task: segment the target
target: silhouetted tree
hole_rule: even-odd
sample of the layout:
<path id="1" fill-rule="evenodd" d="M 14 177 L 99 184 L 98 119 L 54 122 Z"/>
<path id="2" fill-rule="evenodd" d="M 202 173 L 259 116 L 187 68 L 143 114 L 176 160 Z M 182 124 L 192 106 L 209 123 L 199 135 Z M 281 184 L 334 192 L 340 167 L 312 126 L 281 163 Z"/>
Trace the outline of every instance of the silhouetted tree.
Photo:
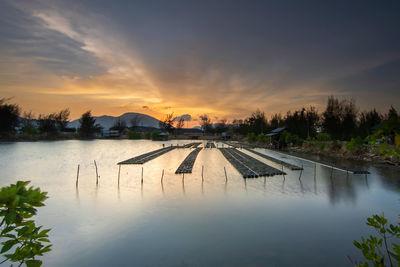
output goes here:
<path id="1" fill-rule="evenodd" d="M 173 113 L 172 113 L 170 114 L 165 115 L 164 119 L 159 123 L 160 128 L 165 129 L 167 132 L 172 133 L 174 130 L 174 125 L 173 127 L 174 121 Z"/>
<path id="2" fill-rule="evenodd" d="M 244 120 L 240 119 L 234 119 L 232 122 L 232 129 L 235 134 L 245 135 L 249 132 L 249 128 L 247 124 L 246 124 Z"/>
<path id="3" fill-rule="evenodd" d="M 265 118 L 265 113 L 257 109 L 250 117 L 246 119 L 246 122 L 249 126 L 249 130 L 257 135 L 261 133 L 264 133 L 268 131 L 269 129 L 266 117 Z"/>
<path id="4" fill-rule="evenodd" d="M 184 120 L 185 122 L 184 118 L 181 117 L 178 121 L 176 128 L 178 132 L 182 129 L 184 125 Z"/>
<path id="5" fill-rule="evenodd" d="M 357 128 L 357 119 L 358 111 L 356 107 L 355 101 L 356 100 L 353 99 L 349 100 L 345 100 L 341 102 L 342 107 L 342 111 L 341 130 L 341 138 L 344 140 L 349 140 L 353 137 L 355 137 Z"/>
<path id="6" fill-rule="evenodd" d="M 382 121 L 383 116 L 376 111 L 376 109 L 374 109 L 368 112 L 363 112 L 360 114 L 359 123 L 359 129 L 358 134 L 363 138 L 373 133 L 371 129 L 375 126 L 379 125 Z"/>
<path id="7" fill-rule="evenodd" d="M 22 132 L 27 135 L 32 135 L 37 134 L 37 130 L 34 124 L 35 116 L 32 111 L 26 112 L 25 110 L 22 117 Z"/>
<path id="8" fill-rule="evenodd" d="M 225 119 L 223 119 L 218 122 L 220 123 L 217 123 L 215 128 L 215 132 L 220 134 L 228 130 L 226 129 L 228 128 L 226 122 L 227 124 L 227 120 Z"/>
<path id="9" fill-rule="evenodd" d="M 271 117 L 270 124 L 271 129 L 274 129 L 284 126 L 284 121 L 281 115 L 282 114 L 275 113 L 277 114 L 275 114 Z"/>
<path id="10" fill-rule="evenodd" d="M 56 117 L 57 114 L 55 113 L 51 113 L 53 114 L 44 115 L 46 114 L 40 114 L 38 118 L 39 130 L 42 133 L 54 135 L 57 134 Z"/>
<path id="11" fill-rule="evenodd" d="M 121 118 L 119 118 L 115 121 L 114 125 L 109 129 L 112 130 L 116 130 L 120 132 L 121 132 L 125 129 L 127 128 L 126 123 L 123 119 L 122 121 Z"/>
<path id="12" fill-rule="evenodd" d="M 83 113 L 80 119 L 79 120 L 80 126 L 78 130 L 79 135 L 86 138 L 93 137 L 95 133 L 97 133 L 101 131 L 101 128 L 99 124 L 95 124 L 96 120 L 92 117 L 91 112 L 92 111 L 88 111 L 84 113 Z"/>
<path id="13" fill-rule="evenodd" d="M 387 117 L 387 120 L 393 119 L 397 119 L 399 117 L 398 114 L 397 110 L 391 105 L 391 108 L 390 108 L 386 117 Z"/>
<path id="14" fill-rule="evenodd" d="M 292 134 L 294 134 L 302 138 L 306 138 L 308 133 L 308 128 L 307 124 L 305 108 L 300 109 L 302 110 L 295 110 L 293 114 L 289 111 L 286 116 L 285 121 L 286 131 Z"/>
<path id="15" fill-rule="evenodd" d="M 55 114 L 54 118 L 55 118 L 56 125 L 59 130 L 62 131 L 67 127 L 69 121 L 70 111 L 67 107 L 66 109 L 64 109 Z"/>
<path id="16" fill-rule="evenodd" d="M 320 116 L 317 111 L 315 107 L 311 106 L 306 110 L 307 132 L 307 137 L 312 136 L 310 137 L 315 137 L 317 134 L 317 126 L 319 125 L 320 121 Z"/>
<path id="17" fill-rule="evenodd" d="M 203 131 L 203 132 L 207 133 L 212 133 L 214 129 L 213 128 L 211 124 L 211 120 L 207 114 L 202 114 L 204 115 L 200 115 L 200 124 Z"/>
<path id="18" fill-rule="evenodd" d="M 0 135 L 8 134 L 14 131 L 15 127 L 17 127 L 19 123 L 20 107 L 16 104 L 10 104 L 7 102 L 11 99 L 0 98 Z"/>
<path id="19" fill-rule="evenodd" d="M 322 125 L 325 131 L 334 139 L 349 140 L 356 135 L 357 131 L 357 120 L 358 110 L 355 103 L 354 99 L 348 100 L 344 100 L 340 102 L 338 99 L 333 96 L 329 97 L 327 107 L 325 111 L 322 116 Z"/>
<path id="20" fill-rule="evenodd" d="M 333 139 L 340 139 L 341 137 L 341 124 L 342 110 L 342 106 L 339 101 L 338 99 L 333 96 L 329 96 L 327 106 L 325 111 L 322 115 L 323 120 L 322 125 L 324 131 L 328 133 Z"/>
<path id="21" fill-rule="evenodd" d="M 396 109 L 392 106 L 391 107 L 387 115 L 386 114 L 387 119 L 386 120 L 382 122 L 382 124 L 379 128 L 379 130 L 383 136 L 387 136 L 390 137 L 390 140 L 392 144 L 394 141 L 395 136 L 400 134 L 400 118 Z"/>

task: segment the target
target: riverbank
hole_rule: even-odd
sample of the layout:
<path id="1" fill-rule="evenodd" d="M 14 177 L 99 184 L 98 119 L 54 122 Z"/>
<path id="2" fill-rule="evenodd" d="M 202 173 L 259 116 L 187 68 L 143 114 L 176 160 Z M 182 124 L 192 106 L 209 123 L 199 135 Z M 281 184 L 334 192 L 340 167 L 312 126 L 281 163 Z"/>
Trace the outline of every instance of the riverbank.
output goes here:
<path id="1" fill-rule="evenodd" d="M 359 161 L 376 164 L 383 164 L 395 166 L 400 166 L 400 157 L 394 155 L 390 155 L 384 151 L 380 151 L 380 147 L 378 146 L 373 147 L 368 145 L 363 145 L 361 148 L 351 152 L 347 147 L 347 142 L 332 141 L 313 143 L 305 142 L 300 146 L 290 146 L 280 149 L 276 149 L 269 144 L 257 142 L 249 142 L 246 140 L 242 140 L 238 143 L 243 147 L 258 148 L 265 148 L 285 152 L 300 154 L 304 155 L 319 156 L 329 157 L 344 160 Z"/>

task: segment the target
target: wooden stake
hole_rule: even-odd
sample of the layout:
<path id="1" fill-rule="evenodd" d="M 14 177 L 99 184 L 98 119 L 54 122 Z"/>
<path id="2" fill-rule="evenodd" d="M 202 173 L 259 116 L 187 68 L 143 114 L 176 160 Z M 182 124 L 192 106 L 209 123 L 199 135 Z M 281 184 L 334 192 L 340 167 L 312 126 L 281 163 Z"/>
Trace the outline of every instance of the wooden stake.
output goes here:
<path id="1" fill-rule="evenodd" d="M 315 164 L 314 173 L 314 177 L 316 177 L 316 162 Z"/>
<path id="2" fill-rule="evenodd" d="M 202 170 L 201 174 L 202 178 L 202 181 L 204 181 L 203 173 L 204 167 L 202 164 Z"/>
<path id="3" fill-rule="evenodd" d="M 121 164 L 119 164 L 118 178 L 118 187 L 120 183 L 120 176 Z"/>
<path id="4" fill-rule="evenodd" d="M 94 162 L 96 173 L 96 185 L 98 185 L 98 177 L 99 179 L 97 166 L 95 159 Z"/>
<path id="5" fill-rule="evenodd" d="M 78 163 L 77 172 L 76 185 L 76 187 L 78 187 L 79 175 L 79 170 L 80 166 Z"/>
<path id="6" fill-rule="evenodd" d="M 141 177 L 141 184 L 143 184 L 143 168 L 142 166 Z"/>
<path id="7" fill-rule="evenodd" d="M 225 166 L 224 165 L 224 170 L 226 181 L 227 183 L 227 179 L 228 180 Z"/>
<path id="8" fill-rule="evenodd" d="M 165 169 L 162 170 L 161 183 L 163 182 L 164 170 Z"/>

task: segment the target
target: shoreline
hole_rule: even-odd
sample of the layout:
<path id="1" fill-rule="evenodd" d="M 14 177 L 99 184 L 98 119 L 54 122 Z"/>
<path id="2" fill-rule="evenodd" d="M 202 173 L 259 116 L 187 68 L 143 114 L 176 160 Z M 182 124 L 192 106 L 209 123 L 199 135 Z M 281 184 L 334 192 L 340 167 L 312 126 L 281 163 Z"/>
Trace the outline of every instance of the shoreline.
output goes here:
<path id="1" fill-rule="evenodd" d="M 362 163 L 382 164 L 389 166 L 395 166 L 400 167 L 400 160 L 393 158 L 384 156 L 370 151 L 358 153 L 353 153 L 342 148 L 340 149 L 320 149 L 316 147 L 298 146 L 290 146 L 283 149 L 275 149 L 268 145 L 263 143 L 253 143 L 243 140 L 239 141 L 229 140 L 228 143 L 232 141 L 238 142 L 238 144 L 252 148 L 264 148 L 279 152 L 315 156 L 323 156 L 337 159 L 364 162 Z M 1 138 L 0 143 L 23 142 L 57 141 L 77 140 L 78 141 L 108 140 L 150 140 L 152 139 L 130 139 L 124 136 L 118 137 L 105 137 L 83 138 L 71 135 L 61 136 L 50 136 L 24 137 Z M 216 141 L 228 142 L 223 140 L 216 140 L 210 136 L 205 136 L 197 140 L 208 140 L 213 139 Z M 190 140 L 192 139 L 176 138 L 170 138 L 169 140 Z M 166 140 L 151 140 L 153 141 L 164 141 Z"/>
<path id="2" fill-rule="evenodd" d="M 277 152 L 288 153 L 288 154 L 293 153 L 303 155 L 316 156 L 320 156 L 327 157 L 338 160 L 346 160 L 363 163 L 368 163 L 372 164 L 377 165 L 383 164 L 387 166 L 393 166 L 400 167 L 400 160 L 394 158 L 386 157 L 377 153 L 371 152 L 372 151 L 357 153 L 353 153 L 344 149 L 343 147 L 340 149 L 320 149 L 316 147 L 296 146 L 287 147 L 283 149 L 276 149 L 268 145 L 260 143 L 251 143 L 247 141 L 238 141 L 238 145 L 239 144 L 244 147 L 259 148 L 263 148 L 272 150 Z"/>

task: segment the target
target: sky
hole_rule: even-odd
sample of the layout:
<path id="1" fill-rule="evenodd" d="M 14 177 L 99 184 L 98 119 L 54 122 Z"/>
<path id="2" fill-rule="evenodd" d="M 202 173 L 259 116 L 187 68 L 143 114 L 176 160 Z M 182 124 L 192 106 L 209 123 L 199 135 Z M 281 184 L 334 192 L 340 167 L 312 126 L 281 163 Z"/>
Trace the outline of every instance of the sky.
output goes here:
<path id="1" fill-rule="evenodd" d="M 160 119 L 172 112 L 177 116 L 188 113 L 193 120 L 206 113 L 214 120 L 244 118 L 257 109 L 264 111 L 268 116 L 313 105 L 323 112 L 329 95 L 334 95 L 341 99 L 354 98 L 361 111 L 375 107 L 385 113 L 391 105 L 400 110 L 400 1 L 242 1 L 236 0 L 128 1 L 104 1 L 100 0 L 72 1 L 1 0 L 0 5 L 0 97 L 10 98 L 24 110 L 39 114 L 46 114 L 66 108 L 71 109 L 71 119 L 75 119 L 89 109 L 93 115 L 109 115 L 118 116 L 126 112 L 144 113 Z"/>

